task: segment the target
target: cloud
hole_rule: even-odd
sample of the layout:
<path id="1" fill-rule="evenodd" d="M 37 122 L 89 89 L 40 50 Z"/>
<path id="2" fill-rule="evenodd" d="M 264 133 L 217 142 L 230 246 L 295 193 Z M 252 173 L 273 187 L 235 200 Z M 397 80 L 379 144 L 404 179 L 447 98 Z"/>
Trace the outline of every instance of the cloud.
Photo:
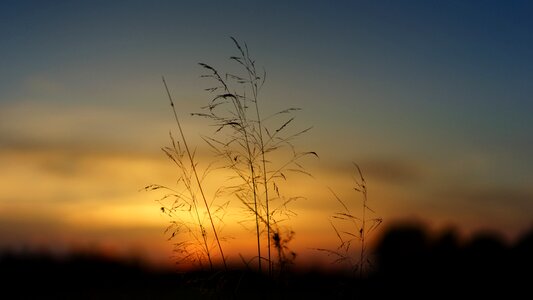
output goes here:
<path id="1" fill-rule="evenodd" d="M 77 105 L 65 103 L 37 102 L 30 101 L 1 105 L 0 110 L 0 146 L 6 148 L 82 148 L 93 149 L 126 147 L 128 152 L 136 152 L 151 149 L 157 150 L 161 140 L 167 140 L 168 131 L 172 126 L 171 119 L 160 119 L 153 113 L 143 113 L 142 111 L 124 110 L 113 106 L 107 107 L 100 105 Z"/>
<path id="2" fill-rule="evenodd" d="M 505 210 L 521 211 L 529 212 L 533 210 L 533 193 L 532 189 L 513 187 L 454 187 L 443 193 L 443 195 L 453 201 L 463 201 L 471 205 L 482 208 L 501 208 Z"/>
<path id="3" fill-rule="evenodd" d="M 388 184 L 402 185 L 403 184 L 410 184 L 419 182 L 429 175 L 426 168 L 418 162 L 388 157 L 378 157 L 361 160 L 357 162 L 361 169 L 365 178 L 369 181 L 377 181 Z M 354 166 L 351 163 L 336 163 L 334 169 L 339 174 L 353 174 L 355 170 Z"/>
<path id="4" fill-rule="evenodd" d="M 39 151 L 46 150 L 65 150 L 84 153 L 120 152 L 124 154 L 159 153 L 159 147 L 169 145 L 169 130 L 176 134 L 176 126 L 170 114 L 166 111 L 119 107 L 115 105 L 65 103 L 42 101 L 25 101 L 14 103 L 0 104 L 0 148 L 7 149 Z M 181 124 L 185 129 L 189 145 L 205 146 L 200 135 L 213 130 L 209 127 L 204 125 L 199 118 L 192 118 L 185 114 Z"/>
<path id="5" fill-rule="evenodd" d="M 421 167 L 417 163 L 398 159 L 375 159 L 361 162 L 361 167 L 363 167 L 366 175 L 370 178 L 374 178 L 381 181 L 394 184 L 406 184 L 420 181 L 424 177 L 424 173 Z"/>

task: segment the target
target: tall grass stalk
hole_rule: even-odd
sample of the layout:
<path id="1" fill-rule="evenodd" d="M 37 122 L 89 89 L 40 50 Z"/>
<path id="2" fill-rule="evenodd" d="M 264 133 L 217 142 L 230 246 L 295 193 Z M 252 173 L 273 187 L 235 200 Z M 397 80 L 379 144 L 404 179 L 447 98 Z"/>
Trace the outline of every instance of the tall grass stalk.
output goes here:
<path id="1" fill-rule="evenodd" d="M 366 211 L 369 210 L 373 211 L 367 206 L 368 194 L 366 183 L 366 181 L 360 169 L 359 165 L 354 164 L 358 172 L 359 177 L 360 181 L 356 180 L 356 187 L 353 189 L 362 194 L 363 199 L 362 200 L 362 218 L 361 223 L 362 223 L 360 231 L 360 238 L 361 242 L 360 249 L 359 270 L 360 276 L 362 279 L 365 260 L 366 244 L 365 246 L 366 234 Z M 378 221 L 381 223 L 381 220 Z"/>
<path id="2" fill-rule="evenodd" d="M 255 216 L 256 239 L 257 243 L 258 269 L 260 273 L 262 270 L 261 242 L 260 227 L 259 229 L 261 215 L 259 211 L 260 205 L 258 205 L 258 186 L 255 165 L 255 157 L 252 149 L 253 147 L 250 137 L 250 122 L 246 112 L 247 107 L 243 100 L 246 101 L 246 96 L 242 96 L 236 93 L 232 93 L 225 81 L 214 68 L 204 63 L 200 63 L 201 66 L 213 72 L 213 75 L 204 77 L 213 77 L 222 85 L 224 93 L 216 96 L 213 102 L 220 98 L 227 99 L 231 99 L 231 103 L 233 107 L 233 116 L 229 118 L 221 118 L 212 114 L 209 116 L 219 122 L 222 127 L 227 126 L 232 126 L 240 135 L 240 137 L 233 137 L 237 140 L 240 140 L 240 144 L 245 150 L 246 164 L 249 169 L 250 175 L 246 179 L 240 170 L 236 170 L 240 177 L 246 181 L 250 180 L 253 199 L 253 212 Z M 233 58 L 241 63 L 243 62 L 235 57 Z M 211 113 L 215 106 L 210 106 Z M 229 152 L 226 155 L 232 156 Z M 245 201 L 243 197 L 240 201 Z M 230 168 L 235 170 L 234 166 Z M 245 68 L 250 72 L 248 67 Z M 242 54 L 242 49 L 238 46 L 241 51 Z M 235 160 L 239 159 L 236 156 Z"/>
<path id="3" fill-rule="evenodd" d="M 273 130 L 269 131 L 264 122 L 276 116 L 288 114 L 300 109 L 291 108 L 280 111 L 266 118 L 261 117 L 259 94 L 266 77 L 266 72 L 259 74 L 254 61 L 251 57 L 246 42 L 243 47 L 236 39 L 231 38 L 237 49 L 239 54 L 229 58 L 241 67 L 243 75 L 239 75 L 228 73 L 222 75 L 213 67 L 204 63 L 199 63 L 209 73 L 201 76 L 215 80 L 217 85 L 206 89 L 211 92 L 215 92 L 216 96 L 203 108 L 205 112 L 194 114 L 210 119 L 218 127 L 215 133 L 223 131 L 228 133 L 227 138 L 204 137 L 205 141 L 212 147 L 217 155 L 226 161 L 226 167 L 234 172 L 235 176 L 241 183 L 231 187 L 232 194 L 236 196 L 254 216 L 254 223 L 257 246 L 258 269 L 262 272 L 262 260 L 266 260 L 268 264 L 268 273 L 272 275 L 273 263 L 271 249 L 273 244 L 277 247 L 275 240 L 275 234 L 281 234 L 277 227 L 277 221 L 273 218 L 275 214 L 286 208 L 285 204 L 273 211 L 270 203 L 276 199 L 282 199 L 276 180 L 287 180 L 285 172 L 296 172 L 308 174 L 298 162 L 300 158 L 309 155 L 317 156 L 316 152 L 297 152 L 291 142 L 295 138 L 309 130 L 309 128 L 284 137 L 283 134 L 295 117 L 291 117 Z M 279 168 L 274 166 L 278 157 L 273 160 L 266 157 L 285 147 L 291 148 L 292 152 L 290 156 Z M 262 258 L 261 238 L 266 230 L 266 240 L 267 258 Z M 277 197 L 271 197 L 270 188 L 275 190 Z"/>
<path id="4" fill-rule="evenodd" d="M 367 242 L 369 235 L 375 231 L 383 221 L 381 217 L 368 218 L 369 213 L 375 214 L 375 211 L 368 206 L 368 193 L 367 184 L 362 172 L 358 164 L 354 163 L 355 173 L 353 190 L 362 196 L 361 202 L 362 206 L 361 217 L 357 217 L 352 211 L 350 207 L 334 191 L 330 189 L 335 199 L 342 207 L 342 211 L 334 213 L 331 218 L 330 223 L 339 241 L 339 245 L 336 250 L 318 248 L 317 250 L 325 252 L 335 257 L 334 263 L 348 263 L 353 273 L 357 273 L 362 278 L 366 272 L 365 267 L 370 264 L 367 254 Z M 359 242 L 359 254 L 357 259 L 351 251 L 353 242 Z"/>
<path id="5" fill-rule="evenodd" d="M 217 81 L 221 83 L 224 89 L 224 94 L 218 95 L 216 99 L 220 97 L 225 99 L 228 98 L 232 99 L 233 108 L 237 119 L 222 119 L 216 118 L 220 121 L 223 121 L 222 126 L 228 126 L 226 125 L 236 126 L 243 139 L 243 143 L 240 145 L 245 147 L 247 164 L 246 164 L 250 171 L 251 186 L 253 197 L 253 210 L 255 217 L 258 264 L 258 269 L 260 273 L 262 271 L 262 267 L 261 244 L 259 223 L 260 225 L 260 215 L 258 203 L 258 186 L 255 168 L 255 158 L 252 149 L 253 145 L 250 139 L 250 133 L 248 132 L 250 127 L 250 122 L 246 113 L 247 106 L 238 98 L 241 96 L 236 93 L 231 93 L 227 84 L 219 75 L 217 71 L 206 64 L 199 64 L 213 72 L 213 75 Z"/>
<path id="6" fill-rule="evenodd" d="M 210 248 L 208 244 L 207 234 L 203 224 L 204 222 L 200 216 L 196 195 L 192 182 L 192 173 L 190 169 L 184 161 L 184 152 L 178 143 L 176 143 L 171 133 L 168 134 L 172 143 L 172 147 L 164 147 L 160 149 L 174 162 L 182 174 L 177 181 L 184 185 L 187 192 L 181 192 L 161 185 L 153 184 L 144 188 L 148 191 L 161 189 L 171 191 L 160 199 L 156 200 L 161 206 L 161 211 L 166 214 L 172 219 L 171 225 L 166 228 L 165 234 L 172 230 L 169 240 L 173 239 L 185 229 L 193 239 L 193 242 L 189 241 L 176 242 L 174 252 L 178 252 L 178 256 L 181 260 L 197 261 L 201 266 L 203 259 L 199 253 L 204 253 L 207 257 L 211 271 L 213 268 Z M 175 218 L 174 214 L 178 212 L 188 213 L 194 221 L 189 222 L 182 216 Z M 163 202 L 168 198 L 174 198 L 174 201 L 169 207 Z M 200 239 L 193 228 L 198 226 Z M 200 251 L 196 249 L 195 244 L 201 245 Z"/>
<path id="7" fill-rule="evenodd" d="M 210 206 L 207 201 L 202 184 L 199 177 L 193 157 L 189 148 L 175 108 L 174 102 L 171 95 L 164 77 L 161 77 L 170 102 L 176 123 L 178 127 L 191 167 L 195 179 L 208 215 L 209 220 L 222 260 L 225 270 L 227 270 L 226 258 L 225 258 L 218 234 L 214 224 L 213 218 L 211 214 Z M 207 254 L 209 258 L 209 262 L 212 269 L 212 263 L 209 250 L 207 244 L 205 229 L 200 221 L 199 213 L 198 212 L 196 202 L 193 196 L 193 201 L 196 212 L 198 219 L 198 223 L 200 224 L 205 244 Z"/>
<path id="8" fill-rule="evenodd" d="M 250 58 L 248 48 L 245 44 L 246 53 L 242 48 L 239 43 L 235 38 L 231 37 L 232 40 L 240 53 L 240 60 L 235 59 L 246 69 L 252 92 L 252 101 L 255 105 L 256 118 L 258 126 L 257 134 L 260 148 L 262 169 L 263 173 L 262 175 L 265 198 L 266 216 L 267 238 L 267 253 L 268 269 L 269 275 L 272 275 L 271 243 L 270 205 L 269 192 L 267 181 L 267 172 L 265 154 L 265 149 L 263 135 L 262 119 L 260 113 L 258 96 L 259 91 L 266 79 L 266 72 L 263 72 L 262 78 L 258 76 L 254 61 Z M 259 86 L 258 83 L 259 79 L 263 80 Z"/>

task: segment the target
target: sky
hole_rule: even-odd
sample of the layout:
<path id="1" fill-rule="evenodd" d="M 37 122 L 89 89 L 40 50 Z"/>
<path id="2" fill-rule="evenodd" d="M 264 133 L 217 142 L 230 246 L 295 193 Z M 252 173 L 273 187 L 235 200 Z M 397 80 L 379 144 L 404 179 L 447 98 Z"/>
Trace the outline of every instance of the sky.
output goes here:
<path id="1" fill-rule="evenodd" d="M 530 1 L 397 1 L 170 1 L 1 1 L 0 12 L 0 249 L 40 249 L 59 253 L 79 249 L 95 249 L 117 256 L 138 256 L 160 265 L 172 261 L 172 245 L 162 233 L 170 219 L 160 211 L 156 194 L 138 191 L 150 183 L 174 185 L 177 172 L 159 148 L 169 144 L 168 132 L 176 128 L 160 76 L 165 75 L 186 133 L 205 168 L 212 154 L 200 138 L 215 131 L 202 119 L 189 116 L 212 98 L 198 62 L 206 62 L 222 70 L 236 68 L 227 58 L 237 54 L 230 35 L 247 44 L 258 66 L 266 68 L 267 80 L 260 97 L 265 114 L 291 107 L 300 107 L 291 130 L 314 128 L 296 141 L 298 149 L 317 152 L 321 158 L 302 161 L 314 178 L 294 176 L 286 193 L 306 197 L 291 206 L 297 215 L 285 223 L 297 232 L 290 246 L 305 259 L 321 259 L 315 248 L 335 248 L 336 238 L 329 221 L 339 207 L 329 189 L 356 206 L 361 203 L 352 189 L 353 162 L 360 164 L 368 183 L 370 204 L 387 226 L 399 220 L 419 220 L 435 229 L 452 226 L 467 234 L 479 230 L 495 230 L 512 239 L 533 225 L 533 135 L 531 128 L 533 84 L 533 5 Z M 242 206 L 233 198 L 225 229 L 232 238 L 225 245 L 234 259 L 253 250 L 254 234 L 239 222 Z M 219 174 L 208 182 L 213 190 L 227 174 Z"/>

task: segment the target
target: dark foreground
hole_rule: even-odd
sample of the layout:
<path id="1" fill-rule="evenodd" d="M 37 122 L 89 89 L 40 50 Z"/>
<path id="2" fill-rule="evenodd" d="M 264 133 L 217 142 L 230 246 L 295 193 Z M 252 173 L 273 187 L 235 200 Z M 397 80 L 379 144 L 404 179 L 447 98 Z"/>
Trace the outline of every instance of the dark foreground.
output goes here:
<path id="1" fill-rule="evenodd" d="M 459 242 L 453 231 L 445 232 L 436 238 L 430 238 L 420 226 L 400 226 L 387 231 L 375 251 L 374 271 L 361 280 L 348 274 L 316 272 L 299 272 L 295 270 L 288 272 L 282 277 L 272 280 L 254 272 L 234 270 L 230 272 L 193 272 L 185 274 L 149 270 L 134 262 L 121 262 L 88 255 L 73 255 L 67 258 L 56 258 L 43 254 L 13 254 L 5 253 L 0 255 L 0 299 L 7 299 L 221 299 L 359 299 L 401 297 L 424 299 L 441 298 L 473 298 L 502 296 L 506 299 L 513 298 L 529 299 L 533 291 L 533 230 L 511 245 L 507 245 L 495 235 L 489 234 L 479 235 L 464 243 Z"/>

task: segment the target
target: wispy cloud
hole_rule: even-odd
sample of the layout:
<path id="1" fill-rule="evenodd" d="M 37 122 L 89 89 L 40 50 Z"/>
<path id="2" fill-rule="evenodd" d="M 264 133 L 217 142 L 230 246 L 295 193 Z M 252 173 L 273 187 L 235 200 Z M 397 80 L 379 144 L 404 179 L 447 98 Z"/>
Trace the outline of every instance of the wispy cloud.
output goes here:
<path id="1" fill-rule="evenodd" d="M 370 178 L 392 184 L 407 184 L 416 183 L 422 180 L 427 175 L 427 171 L 420 164 L 415 161 L 412 161 L 390 158 L 377 159 L 361 161 L 360 165 L 365 169 L 365 174 Z"/>
<path id="2" fill-rule="evenodd" d="M 462 203 L 468 206 L 478 208 L 479 210 L 488 209 L 501 209 L 502 213 L 509 212 L 513 212 L 513 214 L 529 214 L 529 212 L 533 211 L 533 192 L 530 188 L 508 187 L 510 186 L 502 187 L 471 187 L 462 186 L 460 187 L 450 187 L 445 191 L 441 193 L 442 196 L 450 199 L 450 201 Z"/>
<path id="3" fill-rule="evenodd" d="M 55 148 L 70 149 L 83 148 L 87 151 L 118 148 L 129 149 L 124 152 L 134 152 L 145 151 L 149 148 L 156 149 L 158 144 L 167 139 L 168 131 L 173 126 L 169 119 L 161 118 L 157 115 L 110 106 L 96 105 L 77 105 L 66 103 L 58 103 L 31 101 L 1 105 L 0 114 L 0 147 L 7 148 L 46 149 Z"/>
<path id="4" fill-rule="evenodd" d="M 383 184 L 392 184 L 397 185 L 418 183 L 431 174 L 428 170 L 421 162 L 417 161 L 386 156 L 380 157 L 366 158 L 356 162 L 362 169 L 366 177 L 375 182 L 379 182 Z M 355 170 L 352 164 L 351 165 L 348 161 L 329 166 L 334 167 L 333 171 L 337 174 L 340 173 L 346 176 L 350 176 Z"/>

